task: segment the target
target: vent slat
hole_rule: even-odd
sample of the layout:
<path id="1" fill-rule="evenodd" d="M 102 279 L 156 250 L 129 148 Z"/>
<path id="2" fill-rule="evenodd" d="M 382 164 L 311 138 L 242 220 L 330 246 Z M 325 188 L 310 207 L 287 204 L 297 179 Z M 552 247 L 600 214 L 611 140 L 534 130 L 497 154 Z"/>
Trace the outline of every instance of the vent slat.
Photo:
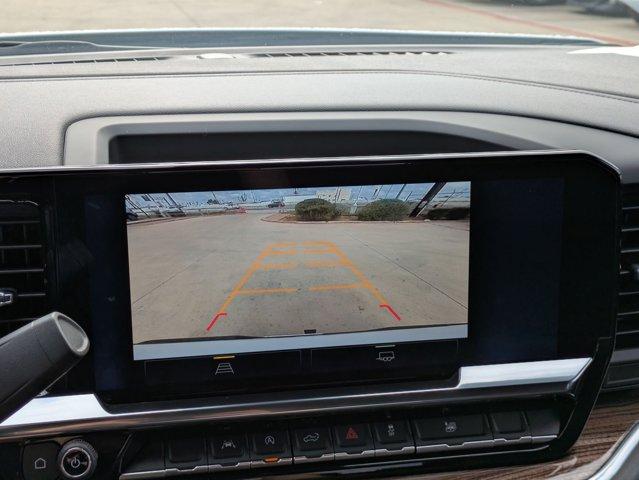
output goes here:
<path id="1" fill-rule="evenodd" d="M 7 275 L 19 274 L 38 273 L 42 273 L 44 272 L 44 268 L 14 268 L 10 269 L 0 269 L 0 275 L 6 274 Z"/>
<path id="2" fill-rule="evenodd" d="M 33 244 L 11 245 L 4 245 L 0 244 L 0 250 L 9 250 L 30 249 L 39 249 L 43 247 L 43 245 L 41 244 Z"/>

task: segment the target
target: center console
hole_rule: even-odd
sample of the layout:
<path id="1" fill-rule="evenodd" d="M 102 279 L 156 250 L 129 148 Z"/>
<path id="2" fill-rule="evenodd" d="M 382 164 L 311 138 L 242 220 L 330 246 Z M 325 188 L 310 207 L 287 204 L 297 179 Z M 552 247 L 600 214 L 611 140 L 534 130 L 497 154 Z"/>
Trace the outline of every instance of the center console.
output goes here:
<path id="1" fill-rule="evenodd" d="M 252 469 L 267 469 L 274 474 L 321 473 L 379 475 L 539 460 L 561 456 L 576 440 L 597 397 L 613 347 L 616 291 L 619 178 L 613 168 L 586 153 L 532 153 L 396 156 L 119 165 L 45 170 L 5 171 L 0 178 L 0 197 L 8 202 L 31 202 L 39 207 L 46 244 L 52 308 L 65 313 L 85 328 L 91 340 L 91 352 L 67 377 L 61 392 L 34 400 L 0 425 L 0 440 L 21 452 L 21 464 L 2 467 L 27 480 L 48 480 L 34 463 L 40 458 L 66 478 L 158 478 L 181 474 L 252 475 Z"/>

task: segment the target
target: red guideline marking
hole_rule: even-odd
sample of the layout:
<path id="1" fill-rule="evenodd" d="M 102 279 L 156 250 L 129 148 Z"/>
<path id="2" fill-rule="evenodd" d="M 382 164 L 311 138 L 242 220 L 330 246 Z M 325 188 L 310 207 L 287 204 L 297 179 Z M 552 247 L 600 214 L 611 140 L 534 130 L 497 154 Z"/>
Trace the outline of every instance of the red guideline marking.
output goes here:
<path id="1" fill-rule="evenodd" d="M 382 304 L 378 306 L 381 308 L 386 308 L 397 321 L 401 321 L 401 319 L 400 317 L 394 310 L 390 305 L 386 304 Z"/>
<path id="2" fill-rule="evenodd" d="M 208 326 L 207 325 L 206 331 L 209 331 L 214 325 L 219 318 L 223 316 L 225 316 L 228 314 L 225 312 L 219 312 L 212 318 Z"/>

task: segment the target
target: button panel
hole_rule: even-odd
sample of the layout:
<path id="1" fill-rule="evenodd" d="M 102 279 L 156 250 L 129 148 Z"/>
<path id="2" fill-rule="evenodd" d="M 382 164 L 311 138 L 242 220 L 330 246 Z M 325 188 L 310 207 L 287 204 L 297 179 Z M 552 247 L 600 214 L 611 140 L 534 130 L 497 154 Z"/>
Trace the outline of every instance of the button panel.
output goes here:
<path id="1" fill-rule="evenodd" d="M 176 473 L 188 473 L 207 463 L 206 442 L 204 435 L 195 435 L 193 436 L 178 436 L 166 440 L 167 450 L 165 458 L 166 466 L 168 470 L 176 471 Z"/>
<path id="2" fill-rule="evenodd" d="M 373 424 L 374 439 L 376 448 L 375 453 L 376 456 L 381 456 L 401 454 L 410 454 L 415 453 L 416 449 L 412 433 L 407 420 L 388 420 L 381 422 L 377 422 Z"/>
<path id="3" fill-rule="evenodd" d="M 293 441 L 294 463 L 300 463 L 334 460 L 335 456 L 330 430 L 324 427 L 308 427 L 294 430 L 292 434 Z"/>
<path id="4" fill-rule="evenodd" d="M 453 449 L 462 449 L 481 448 L 493 446 L 493 436 L 484 413 L 483 414 L 461 415 L 429 417 L 412 420 L 416 437 L 416 451 L 420 453 L 425 452 L 445 451 Z"/>
<path id="5" fill-rule="evenodd" d="M 234 381 L 285 375 L 292 375 L 298 373 L 301 367 L 301 354 L 298 350 L 281 352 L 215 356 L 211 357 L 198 357 L 175 360 L 150 360 L 145 362 L 145 376 L 147 384 L 156 386 L 165 385 L 179 385 L 209 383 L 217 385 Z"/>
<path id="6" fill-rule="evenodd" d="M 338 377 L 343 373 L 352 373 L 352 365 L 357 365 L 360 377 L 366 377 L 380 375 L 391 375 L 396 377 L 422 375 L 427 374 L 432 377 L 440 376 L 444 377 L 449 376 L 456 367 L 458 345 L 456 341 L 441 341 L 428 343 L 429 356 L 424 355 L 424 344 L 420 342 L 412 343 L 341 348 L 329 348 L 315 349 L 311 351 L 312 361 L 312 372 L 319 373 L 329 371 L 334 373 Z"/>
<path id="7" fill-rule="evenodd" d="M 365 457 L 374 456 L 374 451 L 375 447 L 369 423 L 353 423 L 349 424 L 338 425 L 333 428 L 333 432 L 335 441 L 335 458 L 340 459 L 356 457 Z"/>
<path id="8" fill-rule="evenodd" d="M 412 418 L 389 418 L 370 421 L 339 422 L 329 426 L 325 423 L 297 425 L 292 421 L 288 428 L 282 425 L 254 432 L 222 431 L 193 436 L 171 437 L 164 441 L 164 450 L 156 439 L 148 444 L 154 447 L 139 450 L 147 457 L 134 460 L 125 467 L 120 480 L 163 477 L 171 475 L 255 468 L 266 468 L 318 462 L 349 461 L 374 457 L 405 456 L 435 452 L 493 448 L 547 442 L 555 438 L 559 432 L 559 420 L 545 409 L 530 412 L 512 411 L 442 415 L 417 415 Z M 164 451 L 163 461 L 158 461 L 158 453 Z M 48 478 L 29 478 L 26 480 L 52 480 Z M 542 433 L 542 437 L 535 437 L 534 431 Z M 148 470 L 143 470 L 142 465 L 148 466 Z"/>
<path id="9" fill-rule="evenodd" d="M 290 440 L 288 431 L 284 430 L 272 429 L 251 435 L 250 446 L 251 467 L 255 467 L 275 465 L 287 465 L 292 463 L 292 457 Z"/>

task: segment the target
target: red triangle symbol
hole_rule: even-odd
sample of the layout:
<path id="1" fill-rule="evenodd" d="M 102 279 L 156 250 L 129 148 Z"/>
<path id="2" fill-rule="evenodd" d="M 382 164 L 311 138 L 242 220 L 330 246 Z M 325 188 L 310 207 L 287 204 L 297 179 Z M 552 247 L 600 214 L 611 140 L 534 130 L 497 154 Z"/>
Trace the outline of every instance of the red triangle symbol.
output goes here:
<path id="1" fill-rule="evenodd" d="M 354 440 L 359 439 L 359 437 L 356 431 L 353 427 L 349 427 L 346 432 L 346 439 L 349 440 Z"/>

